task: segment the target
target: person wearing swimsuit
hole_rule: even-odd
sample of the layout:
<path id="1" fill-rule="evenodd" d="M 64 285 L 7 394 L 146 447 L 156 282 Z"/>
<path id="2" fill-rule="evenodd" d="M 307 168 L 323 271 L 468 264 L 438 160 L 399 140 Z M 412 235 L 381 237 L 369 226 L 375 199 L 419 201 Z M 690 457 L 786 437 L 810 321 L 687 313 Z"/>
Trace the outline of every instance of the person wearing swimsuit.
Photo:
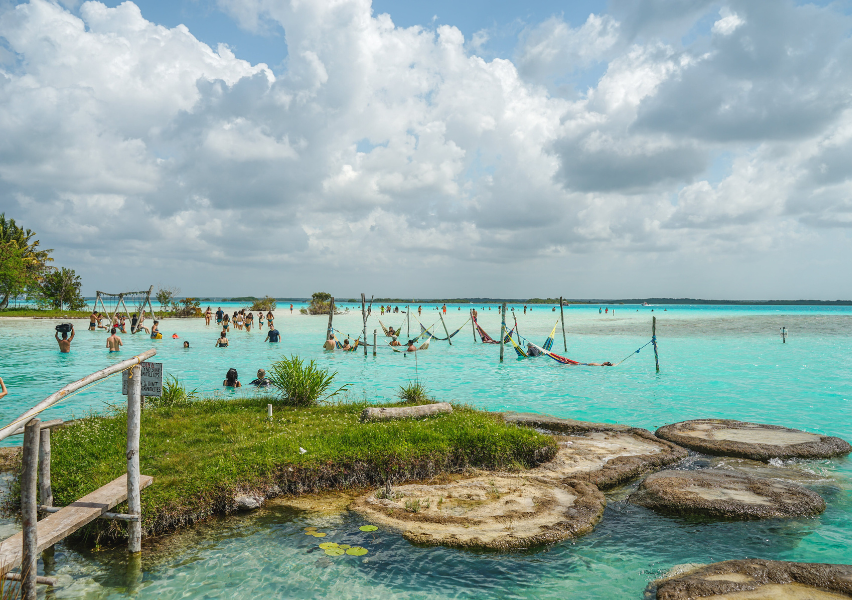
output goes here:
<path id="1" fill-rule="evenodd" d="M 227 333 L 225 329 L 223 329 L 220 336 L 215 345 L 215 347 L 228 347 L 229 343 L 226 333 Z"/>
<path id="2" fill-rule="evenodd" d="M 258 320 L 258 326 L 259 330 L 262 330 L 263 324 L 263 315 L 262 311 L 258 311 L 257 322 Z"/>
<path id="3" fill-rule="evenodd" d="M 249 311 L 245 317 L 245 327 L 247 332 L 249 332 L 253 324 L 254 318 L 253 313 Z"/>
<path id="4" fill-rule="evenodd" d="M 93 310 L 90 316 L 89 329 L 91 331 L 96 331 L 97 312 Z"/>
<path id="5" fill-rule="evenodd" d="M 270 311 L 268 312 L 267 313 L 267 327 L 270 329 L 274 328 L 273 326 L 274 322 L 274 318 L 272 312 Z"/>
<path id="6" fill-rule="evenodd" d="M 205 323 L 207 327 L 211 324 L 212 316 L 212 311 L 210 306 L 208 306 L 205 312 Z"/>

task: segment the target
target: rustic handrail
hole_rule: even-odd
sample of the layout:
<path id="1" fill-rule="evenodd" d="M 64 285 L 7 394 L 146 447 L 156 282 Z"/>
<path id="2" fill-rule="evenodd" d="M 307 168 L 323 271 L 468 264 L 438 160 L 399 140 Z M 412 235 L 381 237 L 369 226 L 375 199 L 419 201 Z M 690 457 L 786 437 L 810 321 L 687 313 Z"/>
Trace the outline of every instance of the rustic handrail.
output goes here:
<path id="1" fill-rule="evenodd" d="M 11 423 L 0 430 L 0 441 L 12 435 L 25 423 L 43 411 L 57 403 L 73 392 L 94 382 L 124 370 L 140 363 L 156 355 L 156 349 L 151 349 L 134 357 L 114 364 L 67 385 L 25 412 Z"/>

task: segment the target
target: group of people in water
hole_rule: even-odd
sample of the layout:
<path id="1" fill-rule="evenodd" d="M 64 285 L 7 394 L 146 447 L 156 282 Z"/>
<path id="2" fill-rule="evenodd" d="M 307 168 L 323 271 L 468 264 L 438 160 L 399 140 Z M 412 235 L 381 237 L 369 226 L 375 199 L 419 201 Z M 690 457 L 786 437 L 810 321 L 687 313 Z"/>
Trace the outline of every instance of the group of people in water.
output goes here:
<path id="1" fill-rule="evenodd" d="M 232 323 L 236 330 L 243 330 L 250 332 L 255 320 L 253 312 L 248 308 L 233 312 L 233 316 L 230 316 L 219 307 L 215 313 L 216 323 L 223 328 L 214 346 L 222 348 L 230 346 L 228 336 Z M 265 316 L 268 332 L 264 342 L 279 343 L 281 335 L 274 325 L 274 314 L 268 310 Z M 208 305 L 205 314 L 206 325 L 210 326 L 214 314 Z M 257 322 L 259 331 L 263 329 L 264 319 L 263 311 L 258 311 Z"/>

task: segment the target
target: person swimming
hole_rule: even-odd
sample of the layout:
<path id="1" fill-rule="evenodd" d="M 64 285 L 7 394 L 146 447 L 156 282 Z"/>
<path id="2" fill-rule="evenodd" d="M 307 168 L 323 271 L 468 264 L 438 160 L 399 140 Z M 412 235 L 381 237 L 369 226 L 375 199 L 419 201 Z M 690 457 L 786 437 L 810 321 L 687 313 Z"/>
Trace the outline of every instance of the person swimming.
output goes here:
<path id="1" fill-rule="evenodd" d="M 184 341 L 183 344 L 183 348 L 185 349 L 189 349 L 190 347 L 190 345 L 188 341 Z"/>
<path id="2" fill-rule="evenodd" d="M 119 352 L 122 345 L 122 341 L 120 337 L 116 333 L 116 328 L 111 328 L 111 335 L 106 341 L 106 346 L 109 350 L 110 353 L 115 352 Z"/>
<path id="3" fill-rule="evenodd" d="M 257 372 L 257 378 L 250 382 L 250 386 L 251 385 L 258 387 L 269 387 L 271 384 L 268 378 L 266 377 L 266 373 L 264 369 L 259 369 Z"/>
<path id="4" fill-rule="evenodd" d="M 230 368 L 227 372 L 225 380 L 223 382 L 223 387 L 241 388 L 241 384 L 238 379 L 238 371 L 234 368 Z"/>
<path id="5" fill-rule="evenodd" d="M 227 333 L 225 329 L 223 329 L 220 336 L 215 345 L 217 347 L 229 347 L 229 341 L 227 337 Z"/>
<path id="6" fill-rule="evenodd" d="M 335 350 L 336 346 L 335 342 L 335 338 L 333 334 L 329 335 L 326 341 L 323 346 L 324 350 Z"/>

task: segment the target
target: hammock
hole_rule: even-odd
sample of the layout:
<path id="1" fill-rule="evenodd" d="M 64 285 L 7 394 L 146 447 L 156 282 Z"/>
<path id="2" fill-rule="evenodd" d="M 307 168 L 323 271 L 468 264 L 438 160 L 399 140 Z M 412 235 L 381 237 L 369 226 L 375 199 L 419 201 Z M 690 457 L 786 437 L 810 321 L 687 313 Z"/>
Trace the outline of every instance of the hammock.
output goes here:
<path id="1" fill-rule="evenodd" d="M 488 335 L 474 318 L 474 324 L 476 328 L 479 333 L 482 343 L 493 344 L 499 344 L 499 341 L 495 340 Z M 514 333 L 514 328 L 508 332 L 507 332 L 505 340 L 507 343 L 511 338 L 513 331 Z"/>
<path id="2" fill-rule="evenodd" d="M 452 338 L 461 331 L 461 330 L 471 319 L 466 320 L 461 326 L 447 337 L 443 338 L 438 337 L 433 334 L 430 334 L 430 339 L 433 339 L 441 341 L 447 341 Z M 421 323 L 420 325 L 422 332 L 426 332 L 426 328 Z M 435 325 L 431 326 L 434 327 Z"/>
<path id="3" fill-rule="evenodd" d="M 543 345 L 542 344 L 542 348 L 546 350 L 551 350 L 554 342 L 555 333 L 559 323 L 558 319 L 555 325 L 554 325 L 553 329 Z"/>
<path id="4" fill-rule="evenodd" d="M 527 353 L 517 344 L 513 338 L 513 337 L 509 336 L 509 339 L 513 346 L 515 351 L 520 358 L 524 358 L 528 357 Z"/>
<path id="5" fill-rule="evenodd" d="M 385 327 L 383 323 L 379 320 L 379 323 L 386 337 L 393 337 L 393 335 L 399 336 L 401 329 L 401 327 L 393 330 L 397 333 L 391 334 L 389 328 Z"/>

